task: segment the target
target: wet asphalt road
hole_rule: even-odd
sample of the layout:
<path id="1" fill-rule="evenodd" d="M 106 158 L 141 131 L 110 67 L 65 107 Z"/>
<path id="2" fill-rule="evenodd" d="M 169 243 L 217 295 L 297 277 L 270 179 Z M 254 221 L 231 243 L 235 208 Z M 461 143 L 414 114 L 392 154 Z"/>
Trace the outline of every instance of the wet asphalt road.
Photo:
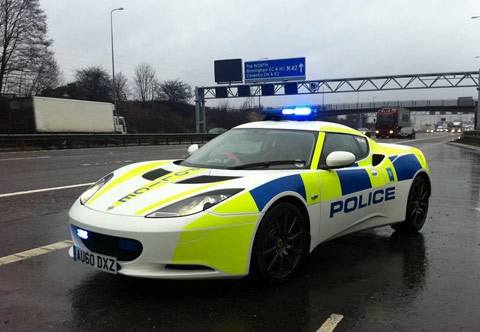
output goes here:
<path id="1" fill-rule="evenodd" d="M 0 331 L 115 331 L 138 330 L 181 331 L 316 331 L 333 314 L 344 316 L 333 331 L 480 331 L 480 183 L 480 153 L 445 143 L 452 137 L 447 134 L 435 134 L 431 136 L 418 135 L 416 140 L 401 141 L 421 148 L 426 155 L 432 172 L 433 188 L 427 223 L 418 235 L 406 236 L 395 233 L 388 227 L 352 234 L 321 245 L 312 254 L 308 262 L 292 281 L 277 287 L 266 287 L 248 280 L 182 281 L 145 280 L 105 274 L 74 263 L 68 256 L 66 248 L 0 266 Z M 151 147 L 10 153 L 0 153 L 0 258 L 23 251 L 69 240 L 67 218 L 68 208 L 85 187 L 9 196 L 4 194 L 43 188 L 93 182 L 107 172 L 123 164 L 142 160 L 181 157 L 186 147 Z"/>

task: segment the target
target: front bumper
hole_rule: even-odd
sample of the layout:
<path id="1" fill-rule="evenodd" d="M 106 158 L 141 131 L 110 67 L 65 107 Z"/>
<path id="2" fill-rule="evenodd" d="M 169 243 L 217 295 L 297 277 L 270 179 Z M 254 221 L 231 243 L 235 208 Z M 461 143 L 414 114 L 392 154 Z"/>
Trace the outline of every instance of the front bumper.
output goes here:
<path id="1" fill-rule="evenodd" d="M 172 218 L 150 218 L 115 215 L 92 210 L 76 202 L 69 212 L 72 237 L 74 245 L 94 253 L 116 257 L 118 265 L 118 273 L 130 276 L 164 279 L 188 279 L 240 277 L 248 274 L 249 260 L 256 226 L 261 214 L 226 215 L 203 212 L 191 216 Z M 85 239 L 82 230 L 91 234 L 90 240 Z M 73 249 L 68 252 L 73 258 Z"/>

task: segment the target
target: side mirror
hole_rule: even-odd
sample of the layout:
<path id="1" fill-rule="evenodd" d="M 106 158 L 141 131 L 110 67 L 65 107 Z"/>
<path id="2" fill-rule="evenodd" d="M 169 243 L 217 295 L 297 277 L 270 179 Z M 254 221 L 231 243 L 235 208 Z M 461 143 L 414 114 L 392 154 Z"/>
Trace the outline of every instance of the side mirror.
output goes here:
<path id="1" fill-rule="evenodd" d="M 329 168 L 340 168 L 349 166 L 355 163 L 356 159 L 355 155 L 353 153 L 345 151 L 334 151 L 329 154 L 326 159 L 326 163 Z"/>
<path id="2" fill-rule="evenodd" d="M 193 144 L 188 147 L 187 152 L 189 155 L 189 156 L 191 155 L 199 149 L 199 145 L 197 144 Z"/>

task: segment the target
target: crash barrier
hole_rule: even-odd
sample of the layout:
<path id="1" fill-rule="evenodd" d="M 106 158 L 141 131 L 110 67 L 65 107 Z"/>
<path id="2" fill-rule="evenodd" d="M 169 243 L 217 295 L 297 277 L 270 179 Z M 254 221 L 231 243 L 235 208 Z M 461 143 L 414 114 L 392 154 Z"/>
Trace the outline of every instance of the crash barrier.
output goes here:
<path id="1" fill-rule="evenodd" d="M 13 151 L 36 150 L 86 148 L 101 147 L 108 147 L 152 145 L 194 144 L 201 144 L 206 142 L 219 135 L 216 134 L 199 133 L 186 133 L 182 134 L 38 134 L 22 135 L 16 134 L 0 135 L 0 151 Z"/>
<path id="2" fill-rule="evenodd" d="M 463 143 L 476 145 L 480 146 L 480 130 L 475 130 L 473 131 L 467 131 L 463 132 L 460 138 L 459 142 Z"/>
<path id="3" fill-rule="evenodd" d="M 216 134 L 200 133 L 185 133 L 183 134 L 31 134 L 27 135 L 11 134 L 4 134 L 0 135 L 0 151 L 14 151 L 37 150 L 87 148 L 104 147 L 154 145 L 196 144 L 202 144 L 219 135 Z M 476 145 L 480 146 L 480 130 L 463 132 L 459 141 L 463 143 Z"/>

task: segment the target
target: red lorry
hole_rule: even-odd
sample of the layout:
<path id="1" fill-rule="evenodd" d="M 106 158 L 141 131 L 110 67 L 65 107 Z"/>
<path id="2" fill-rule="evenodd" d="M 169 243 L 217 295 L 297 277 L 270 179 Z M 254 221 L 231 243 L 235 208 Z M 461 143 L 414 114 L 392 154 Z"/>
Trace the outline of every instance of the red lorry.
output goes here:
<path id="1" fill-rule="evenodd" d="M 411 126 L 410 115 L 410 110 L 403 108 L 397 108 L 383 107 L 382 109 L 378 110 L 376 119 L 375 128 L 375 135 L 377 138 L 382 137 L 396 137 L 401 128 Z"/>

